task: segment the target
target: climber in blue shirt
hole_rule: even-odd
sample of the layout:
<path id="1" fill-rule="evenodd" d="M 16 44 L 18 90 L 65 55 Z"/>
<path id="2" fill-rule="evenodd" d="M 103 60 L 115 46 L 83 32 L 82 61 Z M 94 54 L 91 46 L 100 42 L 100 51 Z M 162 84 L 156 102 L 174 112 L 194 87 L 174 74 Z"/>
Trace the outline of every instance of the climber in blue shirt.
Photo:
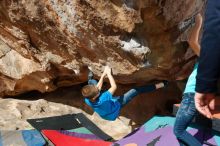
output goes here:
<path id="1" fill-rule="evenodd" d="M 168 83 L 166 81 L 158 83 L 159 84 L 148 85 L 135 88 L 132 89 L 123 95 L 115 97 L 113 96 L 117 88 L 117 86 L 111 72 L 111 68 L 107 66 L 106 66 L 104 70 L 98 83 L 97 82 L 96 80 L 92 79 L 93 75 L 94 74 L 90 71 L 88 76 L 89 80 L 88 81 L 88 85 L 84 86 L 81 91 L 83 96 L 85 97 L 85 103 L 91 107 L 94 111 L 100 115 L 103 119 L 113 121 L 119 116 L 121 108 L 127 104 L 129 102 L 136 96 L 141 93 L 150 92 L 163 87 Z M 111 87 L 107 90 L 108 91 L 102 92 L 101 90 L 105 76 L 107 76 L 110 82 Z"/>

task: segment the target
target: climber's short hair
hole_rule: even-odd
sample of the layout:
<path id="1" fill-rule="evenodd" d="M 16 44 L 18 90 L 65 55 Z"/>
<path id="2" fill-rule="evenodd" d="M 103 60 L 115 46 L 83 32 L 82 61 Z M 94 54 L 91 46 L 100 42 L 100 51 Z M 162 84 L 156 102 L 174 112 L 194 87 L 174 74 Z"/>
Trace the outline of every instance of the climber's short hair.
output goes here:
<path id="1" fill-rule="evenodd" d="M 87 85 L 83 87 L 81 91 L 82 95 L 86 98 L 91 99 L 97 95 L 99 94 L 99 92 L 98 88 L 94 85 Z"/>

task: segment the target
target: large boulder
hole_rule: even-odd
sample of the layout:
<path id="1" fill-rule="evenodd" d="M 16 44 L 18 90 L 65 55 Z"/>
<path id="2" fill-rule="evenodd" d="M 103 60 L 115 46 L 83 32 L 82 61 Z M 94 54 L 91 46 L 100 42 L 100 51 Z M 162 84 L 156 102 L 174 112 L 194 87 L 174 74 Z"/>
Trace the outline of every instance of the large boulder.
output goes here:
<path id="1" fill-rule="evenodd" d="M 0 123 L 0 129 L 3 130 L 26 130 L 33 129 L 33 127 L 25 120 L 29 119 L 58 116 L 60 115 L 78 113 L 83 113 L 99 127 L 115 139 L 120 139 L 122 138 L 131 132 L 131 127 L 128 122 L 124 122 L 130 120 L 122 116 L 121 118 L 125 119 L 123 121 L 119 119 L 116 120 L 112 122 L 110 122 L 103 120 L 97 115 L 95 114 L 91 115 L 87 114 L 80 109 L 71 106 L 60 104 L 61 103 L 50 102 L 43 99 L 28 101 L 30 100 L 23 100 L 13 99 L 7 98 L 9 99 L 0 99 L 0 112 L 1 116 Z"/>
<path id="2" fill-rule="evenodd" d="M 181 41 L 186 39 L 187 35 L 187 29 L 183 32 L 178 29 L 182 21 L 191 17 L 203 7 L 205 1 L 197 0 L 98 0 L 0 0 L 0 91 L 1 95 L 14 95 L 29 91 L 36 90 L 43 92 L 48 92 L 54 90 L 58 87 L 82 83 L 87 80 L 87 65 L 91 67 L 97 78 L 101 74 L 103 66 L 107 64 L 112 67 L 115 78 L 118 83 L 140 83 L 164 79 L 170 80 L 181 79 L 187 77 L 194 62 L 192 58 L 193 54 Z"/>

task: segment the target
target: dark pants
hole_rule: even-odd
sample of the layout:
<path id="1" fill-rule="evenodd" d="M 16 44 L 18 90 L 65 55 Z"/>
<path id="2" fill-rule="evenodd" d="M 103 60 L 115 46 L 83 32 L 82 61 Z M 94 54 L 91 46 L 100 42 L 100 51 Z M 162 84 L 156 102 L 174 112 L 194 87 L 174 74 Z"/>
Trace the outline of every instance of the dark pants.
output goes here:
<path id="1" fill-rule="evenodd" d="M 119 102 L 123 108 L 123 106 L 124 106 L 131 101 L 134 97 L 138 95 L 138 94 L 151 92 L 156 90 L 156 86 L 153 84 L 154 85 L 149 85 L 137 87 L 129 90 L 129 91 L 124 94 L 120 96 L 116 97 Z"/>
<path id="2" fill-rule="evenodd" d="M 183 96 L 183 98 L 179 109 L 176 115 L 176 120 L 174 126 L 174 133 L 179 141 L 180 145 L 181 146 L 186 146 L 184 145 L 193 146 L 202 146 L 202 144 L 194 137 L 186 131 L 187 128 L 192 121 L 193 119 L 198 113 L 195 107 L 194 97 L 195 93 L 185 93 Z"/>

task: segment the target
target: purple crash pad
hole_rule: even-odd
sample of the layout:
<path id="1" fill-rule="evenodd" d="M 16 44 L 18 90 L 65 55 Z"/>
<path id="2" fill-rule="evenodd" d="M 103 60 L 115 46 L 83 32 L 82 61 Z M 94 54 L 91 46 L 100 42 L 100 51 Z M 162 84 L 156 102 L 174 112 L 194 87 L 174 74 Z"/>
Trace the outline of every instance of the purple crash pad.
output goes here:
<path id="1" fill-rule="evenodd" d="M 147 134 L 142 126 L 139 130 L 138 130 L 132 134 L 129 135 L 122 139 L 115 143 L 117 144 L 114 145 L 123 146 L 164 146 L 179 146 L 179 144 L 174 134 L 173 133 L 173 127 L 169 126 L 166 126 L 166 127 L 158 129 L 152 132 L 148 133 Z M 217 145 L 211 133 L 202 131 L 197 129 L 192 129 L 188 131 L 190 132 L 189 133 L 193 135 L 202 143 L 204 142 L 202 141 L 206 141 L 214 145 Z"/>

